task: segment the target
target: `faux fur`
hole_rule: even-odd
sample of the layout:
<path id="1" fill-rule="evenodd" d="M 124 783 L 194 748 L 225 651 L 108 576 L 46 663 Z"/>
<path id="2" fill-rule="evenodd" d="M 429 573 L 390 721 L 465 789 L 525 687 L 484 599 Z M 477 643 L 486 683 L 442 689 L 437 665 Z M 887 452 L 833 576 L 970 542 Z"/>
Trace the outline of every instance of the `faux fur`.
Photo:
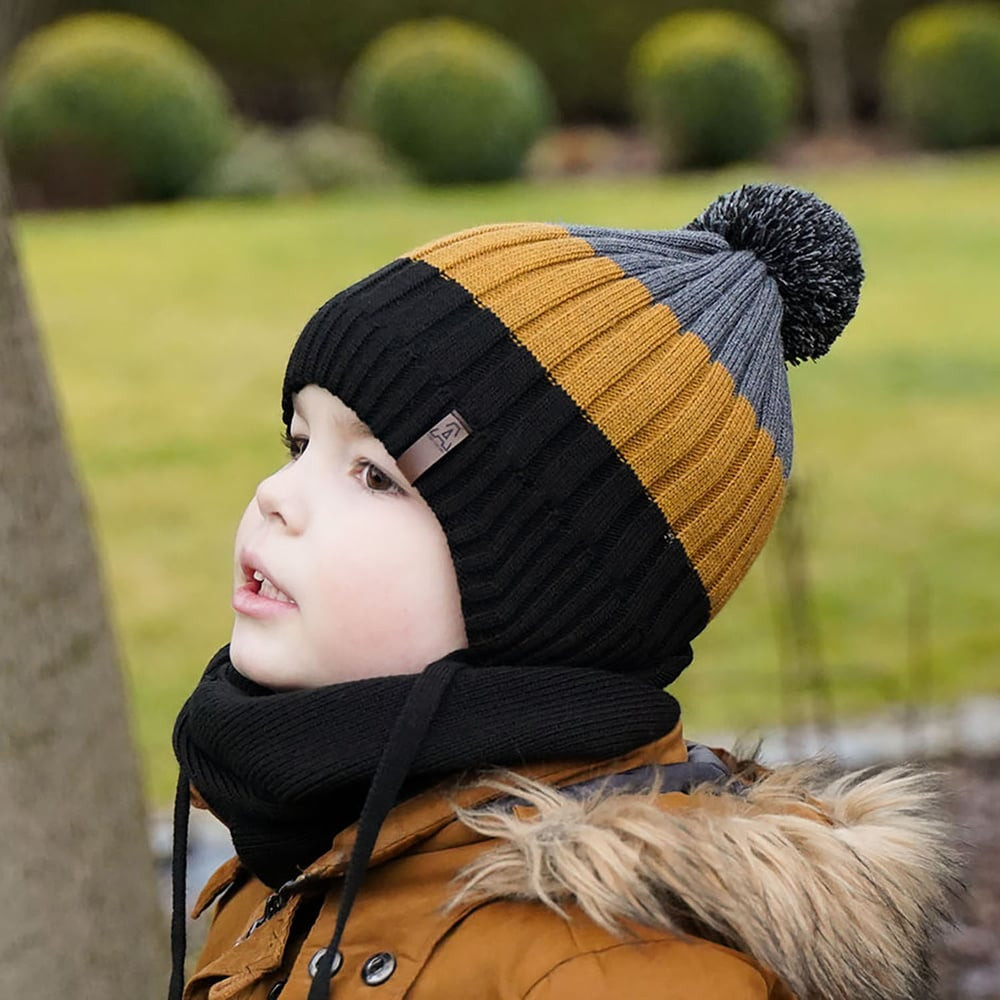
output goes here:
<path id="1" fill-rule="evenodd" d="M 469 899 L 535 899 L 565 915 L 564 905 L 573 901 L 595 922 L 619 934 L 623 919 L 706 937 L 742 951 L 777 972 L 800 1000 L 914 1000 L 933 995 L 929 958 L 933 936 L 947 917 L 959 880 L 959 858 L 952 829 L 944 814 L 939 777 L 905 767 L 832 776 L 828 765 L 813 763 L 772 771 L 739 791 L 711 784 L 693 789 L 680 810 L 659 807 L 656 788 L 645 794 L 609 794 L 607 788 L 581 800 L 517 774 L 505 774 L 492 785 L 535 808 L 535 815 L 495 806 L 456 812 L 468 827 L 501 843 L 460 873 L 456 903 Z"/>

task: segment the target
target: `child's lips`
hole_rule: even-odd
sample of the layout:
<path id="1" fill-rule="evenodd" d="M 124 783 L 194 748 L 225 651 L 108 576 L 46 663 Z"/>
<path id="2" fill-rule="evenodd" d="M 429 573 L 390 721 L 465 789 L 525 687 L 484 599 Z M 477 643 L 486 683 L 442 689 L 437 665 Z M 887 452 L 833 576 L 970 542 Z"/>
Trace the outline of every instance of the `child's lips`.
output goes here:
<path id="1" fill-rule="evenodd" d="M 264 596 L 258 592 L 259 585 L 256 580 L 251 579 L 235 590 L 232 601 L 232 606 L 237 613 L 260 619 L 280 616 L 296 612 L 298 609 L 296 604 L 289 601 L 284 601 Z"/>
<path id="2" fill-rule="evenodd" d="M 244 549 L 240 554 L 239 561 L 242 574 L 242 585 L 238 586 L 233 597 L 233 607 L 237 612 L 259 618 L 278 614 L 282 610 L 296 609 L 295 601 L 279 584 L 275 582 L 259 556 L 249 549 Z"/>

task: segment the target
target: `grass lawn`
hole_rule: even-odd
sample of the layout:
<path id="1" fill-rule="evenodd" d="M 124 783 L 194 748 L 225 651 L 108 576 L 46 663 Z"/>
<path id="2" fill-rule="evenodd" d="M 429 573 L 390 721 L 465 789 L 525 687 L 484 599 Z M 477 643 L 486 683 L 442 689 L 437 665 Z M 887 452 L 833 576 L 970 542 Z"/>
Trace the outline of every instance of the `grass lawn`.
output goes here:
<path id="1" fill-rule="evenodd" d="M 412 246 L 452 230 L 489 221 L 530 219 L 651 228 L 682 226 L 717 194 L 750 180 L 777 179 L 811 188 L 842 210 L 859 231 L 868 275 L 857 319 L 826 359 L 791 370 L 797 441 L 795 475 L 803 487 L 819 625 L 839 713 L 854 713 L 906 694 L 906 617 L 910 590 L 924 584 L 928 593 L 930 695 L 943 700 L 973 690 L 1000 690 L 1000 431 L 1000 155 L 908 161 L 834 172 L 780 173 L 762 166 L 677 178 L 358 193 L 282 203 L 199 203 L 26 217 L 19 222 L 23 261 L 63 406 L 69 435 L 90 500 L 134 703 L 136 729 L 154 802 L 167 800 L 175 782 L 169 739 L 174 715 L 212 652 L 229 638 L 232 534 L 258 479 L 282 461 L 278 402 L 283 363 L 299 329 L 326 297 Z M 725 611 L 698 642 L 696 662 L 677 686 L 690 734 L 724 725 L 746 730 L 779 717 L 774 553 L 768 550 Z"/>

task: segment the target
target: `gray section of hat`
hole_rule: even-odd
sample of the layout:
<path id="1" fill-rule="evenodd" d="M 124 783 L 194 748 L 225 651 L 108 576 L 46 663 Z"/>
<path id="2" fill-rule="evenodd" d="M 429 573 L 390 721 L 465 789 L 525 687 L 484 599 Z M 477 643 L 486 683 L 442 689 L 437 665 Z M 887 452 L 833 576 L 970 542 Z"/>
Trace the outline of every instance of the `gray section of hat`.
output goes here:
<path id="1" fill-rule="evenodd" d="M 749 251 L 736 251 L 718 234 L 697 230 L 631 231 L 598 227 L 566 226 L 570 234 L 585 239 L 596 252 L 614 261 L 625 274 L 642 282 L 655 302 L 669 306 L 684 330 L 694 332 L 705 343 L 713 360 L 723 365 L 731 375 L 737 393 L 747 399 L 757 415 L 758 425 L 770 433 L 786 477 L 790 474 L 793 445 L 791 410 L 781 333 L 783 308 L 778 287 L 762 263 Z"/>

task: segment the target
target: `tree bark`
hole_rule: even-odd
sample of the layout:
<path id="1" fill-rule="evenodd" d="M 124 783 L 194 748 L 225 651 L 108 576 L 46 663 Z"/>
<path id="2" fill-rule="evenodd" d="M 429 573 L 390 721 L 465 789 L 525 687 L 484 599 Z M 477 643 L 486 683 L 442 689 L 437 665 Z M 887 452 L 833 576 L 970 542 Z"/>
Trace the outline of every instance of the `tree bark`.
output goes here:
<path id="1" fill-rule="evenodd" d="M 42 1000 L 94 997 L 110 1000 L 161 997 L 166 991 L 166 933 L 157 904 L 154 870 L 134 748 L 127 723 L 125 694 L 84 502 L 63 440 L 60 417 L 21 279 L 12 233 L 10 192 L 5 160 L 0 152 L 0 846 L 0 997 Z"/>
<path id="2" fill-rule="evenodd" d="M 805 39 L 807 54 L 808 74 L 817 131 L 834 135 L 849 131 L 853 121 L 849 64 L 846 43 L 847 23 L 857 0 L 782 0 L 778 8 L 779 15 L 791 31 L 801 34 Z"/>

